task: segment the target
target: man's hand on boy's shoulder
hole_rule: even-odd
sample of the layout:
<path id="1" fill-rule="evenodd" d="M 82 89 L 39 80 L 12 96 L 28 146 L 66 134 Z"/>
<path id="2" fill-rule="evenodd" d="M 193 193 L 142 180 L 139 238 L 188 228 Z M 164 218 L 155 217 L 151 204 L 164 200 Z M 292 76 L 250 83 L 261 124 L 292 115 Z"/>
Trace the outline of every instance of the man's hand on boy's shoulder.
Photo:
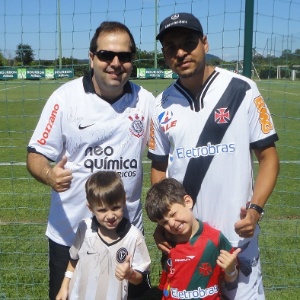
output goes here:
<path id="1" fill-rule="evenodd" d="M 174 236 L 172 235 L 164 229 L 161 225 L 157 225 L 153 235 L 154 239 L 155 242 L 159 250 L 160 250 L 164 253 L 167 254 L 170 252 L 171 248 L 173 248 L 175 244 Z"/>

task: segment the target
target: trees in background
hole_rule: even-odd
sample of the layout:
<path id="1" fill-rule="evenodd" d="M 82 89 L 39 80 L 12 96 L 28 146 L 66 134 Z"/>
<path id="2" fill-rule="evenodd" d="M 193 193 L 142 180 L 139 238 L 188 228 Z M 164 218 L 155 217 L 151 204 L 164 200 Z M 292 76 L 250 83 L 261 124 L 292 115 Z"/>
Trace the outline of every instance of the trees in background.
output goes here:
<path id="1" fill-rule="evenodd" d="M 254 47 L 252 55 L 252 62 L 261 79 L 268 78 L 276 78 L 277 66 L 286 66 L 280 70 L 282 70 L 283 77 L 289 77 L 292 68 L 299 70 L 300 68 L 294 66 L 300 66 L 300 49 L 296 49 L 294 52 L 289 49 L 284 49 L 279 56 L 268 54 L 265 56 L 259 52 L 258 53 Z M 30 45 L 22 43 L 17 45 L 15 53 L 14 61 L 5 57 L 0 50 L 0 67 L 5 67 L 14 65 L 16 66 L 49 67 L 58 68 L 59 64 L 58 58 L 53 60 L 34 60 L 34 51 Z M 162 52 L 158 52 L 156 56 L 154 51 L 149 51 L 138 49 L 134 61 L 133 78 L 136 74 L 137 68 L 153 68 L 156 64 L 158 69 L 169 69 L 165 62 Z M 62 57 L 62 68 L 74 68 L 75 76 L 81 76 L 85 74 L 89 71 L 89 59 L 81 59 Z M 215 56 L 207 53 L 207 62 L 212 65 L 219 65 L 224 66 L 229 65 L 240 64 L 240 62 L 234 61 L 226 62 Z M 300 72 L 297 70 L 297 77 L 300 77 Z M 155 58 L 157 62 L 155 65 Z"/>
<path id="2" fill-rule="evenodd" d="M 28 66 L 33 62 L 34 58 L 34 52 L 31 47 L 30 45 L 21 43 L 17 45 L 17 48 L 15 52 L 16 56 L 15 55 L 15 60 L 20 63 L 24 66 Z"/>

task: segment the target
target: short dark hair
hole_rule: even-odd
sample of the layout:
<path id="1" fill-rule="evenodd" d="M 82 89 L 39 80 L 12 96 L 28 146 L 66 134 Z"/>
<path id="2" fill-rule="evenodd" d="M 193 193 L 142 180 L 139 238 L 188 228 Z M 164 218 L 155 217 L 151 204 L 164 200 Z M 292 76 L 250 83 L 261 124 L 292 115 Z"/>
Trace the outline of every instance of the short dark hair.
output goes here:
<path id="1" fill-rule="evenodd" d="M 187 194 L 183 186 L 180 182 L 173 178 L 165 178 L 159 182 L 154 184 L 149 190 L 146 197 L 145 206 L 146 211 L 149 218 L 152 222 L 156 222 L 162 220 L 164 216 L 169 212 L 171 204 L 177 203 L 185 205 L 184 196 Z"/>
<path id="2" fill-rule="evenodd" d="M 130 45 L 132 54 L 135 55 L 137 50 L 136 51 L 136 46 L 135 41 L 132 34 L 127 26 L 119 22 L 113 21 L 105 21 L 100 24 L 100 25 L 96 30 L 92 39 L 91 38 L 90 47 L 90 51 L 93 53 L 97 51 L 97 40 L 100 34 L 104 32 L 107 33 L 121 32 L 125 32 L 129 35 L 130 39 Z M 105 50 L 107 49 L 102 49 Z"/>
<path id="3" fill-rule="evenodd" d="M 120 176 L 117 172 L 111 171 L 100 171 L 95 173 L 89 177 L 85 184 L 86 196 L 88 202 L 91 206 L 105 204 L 110 206 L 121 201 L 126 201 L 126 195 L 122 180 Z"/>

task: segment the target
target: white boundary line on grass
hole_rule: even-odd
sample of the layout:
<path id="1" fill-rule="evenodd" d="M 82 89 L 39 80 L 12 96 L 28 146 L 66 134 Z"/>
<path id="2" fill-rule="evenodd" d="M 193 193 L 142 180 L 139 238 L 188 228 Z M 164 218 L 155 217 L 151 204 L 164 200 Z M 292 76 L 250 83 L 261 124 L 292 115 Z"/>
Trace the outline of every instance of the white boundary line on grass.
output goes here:
<path id="1" fill-rule="evenodd" d="M 22 86 L 8 87 L 10 88 L 0 89 L 0 93 L 2 91 L 13 89 L 14 89 L 22 87 L 24 87 L 24 85 L 20 85 Z"/>
<path id="2" fill-rule="evenodd" d="M 26 166 L 26 163 L 24 162 L 2 162 L 4 163 L 0 163 L 0 166 L 14 166 L 12 165 L 21 166 Z M 282 160 L 284 161 L 280 161 L 280 164 L 300 164 L 300 161 L 294 161 Z M 151 161 L 147 160 L 142 161 L 143 164 L 151 164 Z M 254 161 L 254 163 L 259 163 L 256 161 Z"/>

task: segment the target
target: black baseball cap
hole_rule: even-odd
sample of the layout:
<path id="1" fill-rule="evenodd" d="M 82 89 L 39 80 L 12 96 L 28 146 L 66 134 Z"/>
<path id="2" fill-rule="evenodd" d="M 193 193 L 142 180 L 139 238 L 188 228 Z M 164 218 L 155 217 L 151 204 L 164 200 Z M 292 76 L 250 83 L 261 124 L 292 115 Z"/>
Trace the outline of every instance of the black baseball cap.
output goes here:
<path id="1" fill-rule="evenodd" d="M 169 29 L 174 29 L 172 28 L 178 27 L 190 29 L 200 33 L 202 36 L 203 34 L 203 30 L 202 25 L 201 25 L 199 20 L 193 15 L 189 13 L 175 13 L 163 20 L 160 25 L 159 33 L 156 37 L 156 39 L 161 41 L 161 40 L 163 36 Z"/>

